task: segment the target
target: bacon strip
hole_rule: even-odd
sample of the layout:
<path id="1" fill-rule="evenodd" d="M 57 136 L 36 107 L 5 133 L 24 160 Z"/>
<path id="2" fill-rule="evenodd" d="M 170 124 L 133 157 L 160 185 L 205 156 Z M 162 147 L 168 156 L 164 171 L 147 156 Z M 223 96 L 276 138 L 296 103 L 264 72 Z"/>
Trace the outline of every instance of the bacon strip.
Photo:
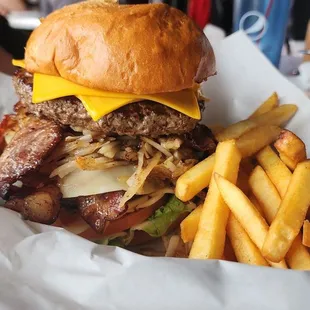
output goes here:
<path id="1" fill-rule="evenodd" d="M 205 157 L 206 157 L 214 153 L 217 145 L 217 142 L 211 130 L 206 126 L 202 124 L 197 124 L 195 128 L 190 132 L 184 135 L 185 139 L 185 145 L 196 150 L 200 152 L 204 152 Z"/>
<path id="2" fill-rule="evenodd" d="M 15 135 L 10 143 L 6 147 L 0 158 L 0 197 L 5 198 L 11 185 L 27 173 L 37 169 L 41 164 L 44 159 L 57 144 L 61 140 L 62 136 L 61 128 L 54 122 L 42 119 L 33 119 L 20 130 Z"/>
<path id="3" fill-rule="evenodd" d="M 39 189 L 35 192 L 22 198 L 18 197 L 14 197 L 5 203 L 4 207 L 21 213 L 24 218 L 33 221 L 45 224 L 50 224 L 54 223 L 58 216 L 60 209 L 60 205 L 61 193 L 58 187 L 54 185 L 48 185 Z"/>
<path id="4" fill-rule="evenodd" d="M 124 194 L 124 191 L 114 191 L 109 193 L 87 196 L 82 196 L 78 197 L 78 203 L 81 215 L 86 222 L 98 233 L 103 233 L 106 226 L 107 221 L 115 220 L 125 213 L 127 209 L 127 204 L 120 209 L 120 202 Z"/>

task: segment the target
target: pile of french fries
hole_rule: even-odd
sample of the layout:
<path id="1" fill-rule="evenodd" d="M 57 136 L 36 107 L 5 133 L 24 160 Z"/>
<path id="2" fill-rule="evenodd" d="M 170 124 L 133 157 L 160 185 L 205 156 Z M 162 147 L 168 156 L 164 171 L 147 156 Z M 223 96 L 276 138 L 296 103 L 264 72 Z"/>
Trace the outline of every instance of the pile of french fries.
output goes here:
<path id="1" fill-rule="evenodd" d="M 310 203 L 310 161 L 306 157 L 306 148 L 302 140 L 293 133 L 283 128 L 286 123 L 293 117 L 297 110 L 296 105 L 290 104 L 279 105 L 278 95 L 274 93 L 247 119 L 231 125 L 226 128 L 216 126 L 213 130 L 219 142 L 215 154 L 207 158 L 189 170 L 178 179 L 176 186 L 176 197 L 185 202 L 190 200 L 202 190 L 208 188 L 207 194 L 203 205 L 199 206 L 184 219 L 181 224 L 181 237 L 183 241 L 191 246 L 189 257 L 197 259 L 229 259 L 248 264 L 288 269 L 310 270 L 310 223 L 307 219 L 307 214 Z"/>

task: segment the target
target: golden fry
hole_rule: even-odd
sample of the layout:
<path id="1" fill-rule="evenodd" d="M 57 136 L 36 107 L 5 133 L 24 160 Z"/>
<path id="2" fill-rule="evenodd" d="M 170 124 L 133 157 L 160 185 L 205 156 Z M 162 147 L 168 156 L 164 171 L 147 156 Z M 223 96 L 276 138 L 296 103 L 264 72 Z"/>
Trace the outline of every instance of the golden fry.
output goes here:
<path id="1" fill-rule="evenodd" d="M 275 217 L 280 207 L 281 201 L 280 195 L 273 184 L 268 177 L 264 170 L 258 165 L 254 170 L 250 177 L 249 182 L 252 192 L 254 193 L 263 209 L 268 224 L 271 224 Z M 305 247 L 302 245 L 300 236 L 297 236 L 292 246 L 285 257 L 288 264 L 292 269 L 308 270 L 310 263 L 310 255 Z"/>
<path id="2" fill-rule="evenodd" d="M 276 126 L 269 126 L 265 126 L 257 127 L 251 130 L 244 134 L 238 139 L 236 143 L 243 157 L 248 157 L 256 153 L 267 145 L 268 145 L 277 139 L 281 131 L 281 128 Z"/>
<path id="3" fill-rule="evenodd" d="M 307 249 L 302 243 L 301 234 L 298 234 L 287 253 L 286 258 L 286 260 L 291 269 L 300 270 L 310 270 L 310 255 Z"/>
<path id="4" fill-rule="evenodd" d="M 274 92 L 271 96 L 256 109 L 253 114 L 252 114 L 248 117 L 251 119 L 270 111 L 278 106 L 279 102 L 278 96 L 276 92 Z"/>
<path id="5" fill-rule="evenodd" d="M 181 233 L 181 237 L 184 243 L 188 242 L 193 241 L 198 229 L 199 220 L 201 215 L 202 209 L 202 204 L 195 209 L 182 221 L 180 225 Z"/>
<path id="6" fill-rule="evenodd" d="M 262 249 L 263 244 L 265 239 L 268 232 L 268 225 L 263 217 L 259 213 L 246 196 L 242 191 L 233 184 L 227 180 L 223 177 L 216 173 L 214 177 L 219 190 L 224 200 L 231 211 L 236 218 L 245 230 L 258 249 Z M 268 262 L 273 266 L 279 268 L 287 268 L 285 261 L 284 260 L 279 263 Z"/>
<path id="7" fill-rule="evenodd" d="M 189 256 L 191 258 L 214 259 L 221 259 L 223 255 L 226 235 L 226 226 L 229 214 L 229 210 L 222 198 L 215 181 L 214 177 L 212 177 L 207 195 L 200 218 L 198 229 Z M 227 178 L 232 182 L 235 183 L 237 179 L 241 155 L 236 145 L 234 140 L 224 141 L 219 143 L 216 150 L 214 172 L 219 173 Z"/>
<path id="8" fill-rule="evenodd" d="M 277 190 L 261 166 L 256 166 L 249 178 L 249 185 L 252 192 L 258 201 L 258 202 L 262 209 L 266 219 L 269 224 L 273 221 L 278 211 L 281 202 L 281 198 Z"/>
<path id="9" fill-rule="evenodd" d="M 250 119 L 261 126 L 264 125 L 272 125 L 281 126 L 287 123 L 294 115 L 297 111 L 298 109 L 296 105 L 294 104 L 285 104 L 275 108 L 268 112 L 253 118 Z"/>
<path id="10" fill-rule="evenodd" d="M 175 194 L 180 200 L 184 201 L 188 201 L 209 185 L 211 178 L 215 162 L 215 153 L 197 164 L 191 168 L 178 178 L 175 190 Z"/>
<path id="11" fill-rule="evenodd" d="M 299 232 L 303 224 L 310 202 L 310 193 L 309 189 L 310 179 L 310 161 L 308 160 L 297 165 L 286 193 L 280 206 L 280 208 L 274 220 L 271 225 L 265 240 L 262 250 L 262 255 L 271 261 L 276 262 L 281 261 L 285 256 Z"/>
<path id="12" fill-rule="evenodd" d="M 304 142 L 297 136 L 289 130 L 282 130 L 280 135 L 276 141 L 275 141 L 274 145 L 277 150 L 282 161 L 292 170 L 294 170 L 299 162 L 306 160 L 306 148 Z"/>
<path id="13" fill-rule="evenodd" d="M 240 137 L 244 134 L 253 129 L 259 126 L 269 125 L 280 126 L 284 124 L 293 117 L 297 110 L 297 106 L 293 104 L 287 104 L 277 107 L 263 113 L 260 111 L 253 112 L 257 115 L 253 115 L 248 119 L 240 121 L 229 126 L 225 130 L 219 131 L 216 135 L 217 140 L 221 142 L 232 139 L 236 139 Z M 268 107 L 266 110 L 270 109 Z"/>
<path id="14" fill-rule="evenodd" d="M 222 125 L 220 124 L 217 124 L 213 125 L 208 125 L 209 129 L 211 130 L 214 135 L 216 135 L 225 129 L 226 128 Z"/>
<path id="15" fill-rule="evenodd" d="M 291 179 L 292 173 L 271 148 L 269 145 L 259 152 L 256 156 L 259 163 L 263 168 L 266 172 L 268 176 L 277 189 L 281 197 L 283 198 L 286 192 Z"/>
<path id="16" fill-rule="evenodd" d="M 245 133 L 254 128 L 257 127 L 257 123 L 251 120 L 244 120 L 233 124 L 229 126 L 225 129 L 217 134 L 216 133 L 216 138 L 219 142 L 223 142 L 224 141 L 238 138 Z"/>
<path id="17" fill-rule="evenodd" d="M 247 264 L 265 266 L 270 266 L 265 259 L 264 259 L 259 250 L 256 246 L 252 241 L 246 232 L 238 221 L 233 214 L 230 214 L 229 219 L 227 225 L 227 234 L 229 238 L 235 254 L 237 258 L 238 262 Z"/>
<path id="18" fill-rule="evenodd" d="M 308 246 L 306 247 L 310 247 L 310 223 L 307 219 L 305 222 L 304 220 L 303 227 L 303 236 L 302 241 L 303 245 Z"/>
<path id="19" fill-rule="evenodd" d="M 248 197 L 251 202 L 261 215 L 264 219 L 265 217 L 264 212 L 262 207 L 252 192 L 248 195 Z"/>

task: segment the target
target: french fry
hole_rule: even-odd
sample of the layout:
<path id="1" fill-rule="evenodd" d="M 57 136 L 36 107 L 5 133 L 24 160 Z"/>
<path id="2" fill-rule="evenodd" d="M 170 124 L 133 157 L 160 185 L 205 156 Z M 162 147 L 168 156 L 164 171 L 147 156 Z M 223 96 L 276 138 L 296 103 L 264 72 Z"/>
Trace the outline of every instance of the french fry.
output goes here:
<path id="1" fill-rule="evenodd" d="M 230 215 L 228 220 L 227 227 L 227 232 L 229 239 L 225 241 L 224 254 L 225 260 L 234 261 L 238 261 L 242 263 L 257 265 L 262 265 L 269 266 L 269 265 L 260 253 L 260 252 L 248 236 L 247 234 L 240 224 L 233 215 Z M 181 237 L 184 243 L 188 242 L 193 241 L 198 228 L 199 220 L 203 206 L 199 206 L 189 215 L 182 221 L 181 226 Z M 227 243 L 230 239 L 230 244 Z"/>
<path id="2" fill-rule="evenodd" d="M 278 152 L 281 160 L 292 170 L 294 170 L 299 162 L 306 160 L 306 148 L 304 142 L 297 136 L 289 130 L 282 130 L 279 137 L 275 142 L 274 145 Z"/>
<path id="3" fill-rule="evenodd" d="M 298 234 L 287 253 L 286 257 L 285 257 L 287 262 L 291 269 L 300 270 L 310 270 L 310 255 L 307 249 L 302 243 L 301 234 Z"/>
<path id="4" fill-rule="evenodd" d="M 225 127 L 223 125 L 219 124 L 215 124 L 213 125 L 208 125 L 209 128 L 214 135 L 216 135 L 225 129 Z"/>
<path id="5" fill-rule="evenodd" d="M 238 261 L 239 262 L 247 264 L 265 266 L 270 266 L 265 259 L 264 259 L 259 250 L 256 246 L 252 241 L 246 232 L 238 221 L 231 212 L 227 225 L 227 234 L 230 240 L 233 249 L 235 254 Z"/>
<path id="6" fill-rule="evenodd" d="M 263 209 L 268 224 L 271 224 L 275 217 L 279 209 L 281 203 L 281 199 L 279 194 L 275 187 L 268 177 L 264 170 L 258 165 L 254 170 L 250 177 L 249 182 L 252 191 L 257 198 L 259 202 Z M 298 235 L 295 240 L 292 246 L 288 252 L 286 256 L 286 260 L 290 268 L 300 270 L 310 270 L 310 255 L 307 250 L 302 244 L 300 235 Z"/>
<path id="7" fill-rule="evenodd" d="M 226 141 L 227 140 L 234 139 L 238 138 L 245 133 L 254 128 L 257 127 L 257 123 L 251 120 L 244 120 L 233 124 L 229 126 L 225 129 L 217 134 L 216 135 L 216 139 L 220 142 Z"/>
<path id="8" fill-rule="evenodd" d="M 265 126 L 257 127 L 251 130 L 244 134 L 238 139 L 236 143 L 241 153 L 243 158 L 248 157 L 256 153 L 267 145 L 271 143 L 276 140 L 281 131 L 280 127 L 267 125 Z"/>
<path id="9" fill-rule="evenodd" d="M 252 192 L 258 201 L 258 202 L 262 209 L 266 219 L 269 224 L 273 221 L 278 211 L 281 202 L 281 198 L 277 190 L 274 185 L 271 181 L 266 173 L 261 166 L 256 166 L 249 178 L 249 185 Z"/>
<path id="10" fill-rule="evenodd" d="M 297 106 L 293 104 L 286 104 L 275 108 L 267 112 L 245 120 L 240 121 L 229 126 L 225 129 L 216 134 L 216 139 L 221 142 L 232 139 L 236 139 L 240 137 L 249 131 L 259 126 L 263 126 L 267 125 L 272 126 L 280 126 L 284 124 L 293 117 L 297 110 Z"/>
<path id="11" fill-rule="evenodd" d="M 268 176 L 277 189 L 281 197 L 283 198 L 286 192 L 291 179 L 292 173 L 271 148 L 269 145 L 259 152 L 256 156 L 259 163 L 263 168 L 266 172 Z"/>
<path id="12" fill-rule="evenodd" d="M 310 179 L 310 161 L 308 160 L 298 164 L 292 176 L 289 186 L 280 206 L 280 208 L 270 227 L 263 246 L 262 251 L 263 256 L 269 260 L 275 262 L 279 262 L 284 258 L 301 228 L 309 206 L 310 204 L 310 193 L 309 189 Z"/>
<path id="13" fill-rule="evenodd" d="M 278 96 L 276 92 L 274 92 L 270 97 L 257 108 L 254 112 L 254 113 L 249 116 L 249 119 L 254 118 L 265 113 L 270 111 L 278 106 L 279 102 Z"/>
<path id="14" fill-rule="evenodd" d="M 209 185 L 215 161 L 215 155 L 213 154 L 187 171 L 182 175 L 178 179 L 176 184 L 175 193 L 178 198 L 183 201 L 188 201 Z M 242 162 L 246 169 L 252 170 L 253 164 L 246 158 L 242 160 Z M 260 139 L 259 134 L 256 137 L 254 132 L 253 135 L 253 143 L 260 143 L 256 139 Z M 244 181 L 244 171 L 240 173 L 243 174 L 242 181 Z M 247 146 L 245 146 L 244 150 L 247 151 Z"/>
<path id="15" fill-rule="evenodd" d="M 184 243 L 188 242 L 193 241 L 198 229 L 199 220 L 201 215 L 202 209 L 202 204 L 195 209 L 182 221 L 180 225 L 181 233 L 181 237 Z"/>
<path id="16" fill-rule="evenodd" d="M 303 236 L 302 241 L 303 245 L 308 246 L 306 247 L 310 247 L 310 223 L 307 219 L 305 222 L 304 220 L 303 227 Z"/>
<path id="17" fill-rule="evenodd" d="M 247 233 L 250 238 L 253 242 L 258 248 L 258 249 L 262 249 L 266 236 L 268 232 L 268 225 L 263 217 L 259 213 L 246 196 L 242 191 L 233 184 L 219 174 L 215 172 L 214 178 L 221 194 L 228 207 Z M 282 268 L 287 268 L 285 261 L 284 260 L 279 263 L 269 262 L 273 267 Z"/>
<path id="18" fill-rule="evenodd" d="M 248 195 L 248 197 L 251 202 L 261 215 L 264 219 L 265 217 L 264 212 L 262 207 L 252 192 Z"/>
<path id="19" fill-rule="evenodd" d="M 209 185 L 211 178 L 215 162 L 215 153 L 197 164 L 191 168 L 178 178 L 175 190 L 175 194 L 180 200 L 184 201 L 188 201 L 191 199 L 203 189 Z"/>
<path id="20" fill-rule="evenodd" d="M 215 182 L 214 176 L 212 177 L 207 195 L 203 207 L 198 228 L 189 256 L 191 258 L 214 259 L 221 259 L 223 255 L 226 235 L 226 226 L 229 214 L 229 210 L 222 198 Z M 231 140 L 219 143 L 216 150 L 214 172 L 219 173 L 227 178 L 232 182 L 235 183 L 237 179 L 241 155 L 236 145 L 234 140 Z"/>
<path id="21" fill-rule="evenodd" d="M 250 119 L 256 123 L 256 124 L 260 126 L 265 125 L 272 125 L 281 126 L 287 123 L 294 115 L 297 111 L 298 107 L 294 104 L 285 104 L 275 108 L 268 112 L 258 116 L 257 116 Z"/>

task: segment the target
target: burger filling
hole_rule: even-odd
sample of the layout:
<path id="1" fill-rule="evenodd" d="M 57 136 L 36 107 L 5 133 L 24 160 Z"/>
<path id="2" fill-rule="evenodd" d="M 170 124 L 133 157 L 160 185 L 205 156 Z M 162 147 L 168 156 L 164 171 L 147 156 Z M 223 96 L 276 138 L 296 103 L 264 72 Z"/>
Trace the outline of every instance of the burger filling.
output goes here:
<path id="1" fill-rule="evenodd" d="M 3 119 L 1 126 L 3 153 L 0 158 L 0 196 L 6 199 L 5 207 L 18 211 L 27 219 L 43 223 L 61 226 L 92 240 L 112 239 L 119 238 L 125 244 L 131 241 L 135 232 L 142 231 L 152 237 L 159 237 L 166 233 L 170 226 L 193 208 L 193 202 L 184 204 L 173 195 L 175 183 L 178 177 L 202 159 L 214 152 L 216 143 L 210 130 L 193 119 L 175 110 L 157 103 L 146 101 L 131 103 L 106 115 L 96 122 L 89 116 L 82 103 L 74 96 L 50 100 L 39 104 L 32 104 L 32 75 L 20 69 L 14 77 L 14 84 L 21 101 L 15 106 L 16 114 L 7 116 Z"/>

